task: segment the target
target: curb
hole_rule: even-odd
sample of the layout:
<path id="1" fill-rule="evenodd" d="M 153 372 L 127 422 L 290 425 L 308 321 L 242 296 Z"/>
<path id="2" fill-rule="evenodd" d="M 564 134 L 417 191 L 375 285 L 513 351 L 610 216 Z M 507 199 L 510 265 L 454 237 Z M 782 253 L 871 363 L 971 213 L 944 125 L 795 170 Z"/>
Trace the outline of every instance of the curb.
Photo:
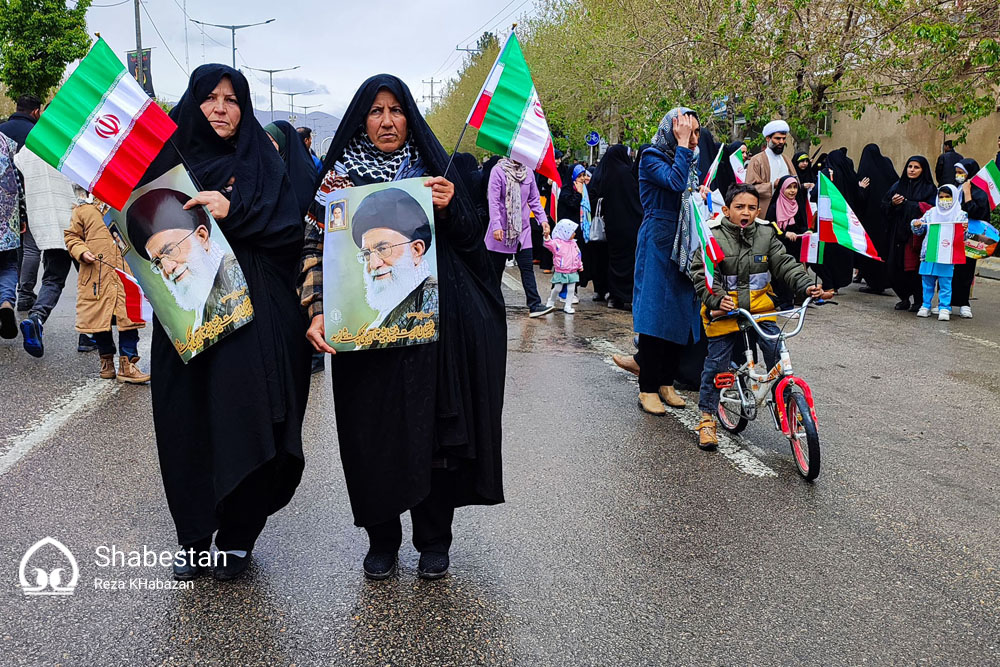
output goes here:
<path id="1" fill-rule="evenodd" d="M 1000 280 L 1000 257 L 988 257 L 977 262 L 977 276 L 991 279 Z"/>

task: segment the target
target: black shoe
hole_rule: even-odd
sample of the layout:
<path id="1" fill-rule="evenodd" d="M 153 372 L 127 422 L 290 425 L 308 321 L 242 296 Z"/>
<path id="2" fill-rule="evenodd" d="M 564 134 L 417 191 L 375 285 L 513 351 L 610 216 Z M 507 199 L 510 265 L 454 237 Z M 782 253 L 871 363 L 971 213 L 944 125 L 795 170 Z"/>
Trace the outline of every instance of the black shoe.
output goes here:
<path id="1" fill-rule="evenodd" d="M 363 562 L 363 569 L 366 578 L 377 581 L 385 580 L 395 574 L 397 567 L 397 556 L 395 553 L 370 551 L 366 556 Z"/>
<path id="2" fill-rule="evenodd" d="M 311 374 L 315 374 L 324 372 L 325 368 L 325 355 L 313 355 L 312 359 L 311 368 Z"/>
<path id="3" fill-rule="evenodd" d="M 249 550 L 246 555 L 242 558 L 231 553 L 223 552 L 216 553 L 216 564 L 212 574 L 217 581 L 230 581 L 240 577 L 248 568 L 250 564 L 252 554 Z"/>
<path id="4" fill-rule="evenodd" d="M 904 311 L 910 309 L 910 302 L 907 300 L 901 300 L 894 305 L 894 310 L 900 311 Z"/>
<path id="5" fill-rule="evenodd" d="M 919 303 L 915 303 L 911 305 L 910 305 L 908 309 L 910 313 L 915 313 L 919 311 L 921 306 Z"/>
<path id="6" fill-rule="evenodd" d="M 864 293 L 878 295 L 884 295 L 884 289 L 876 289 L 869 286 L 863 286 L 859 288 L 859 292 Z"/>
<path id="7" fill-rule="evenodd" d="M 37 315 L 30 315 L 22 321 L 20 327 L 23 338 L 23 346 L 26 352 L 32 356 L 39 358 L 43 356 L 44 352 L 43 338 L 42 337 L 43 325 L 40 319 Z"/>
<path id="8" fill-rule="evenodd" d="M 13 307 L 7 302 L 0 306 L 0 337 L 7 339 L 12 339 L 17 337 L 18 330 L 15 311 Z"/>
<path id="9" fill-rule="evenodd" d="M 602 302 L 606 301 L 606 298 L 604 294 L 598 293 L 594 295 L 593 300 L 595 302 Z"/>
<path id="10" fill-rule="evenodd" d="M 430 580 L 440 579 L 446 575 L 450 564 L 448 553 L 434 552 L 422 552 L 418 564 L 418 575 L 421 579 Z"/>
<path id="11" fill-rule="evenodd" d="M 529 314 L 529 318 L 536 318 L 541 317 L 550 313 L 555 310 L 554 306 L 540 305 L 532 309 Z"/>
<path id="12" fill-rule="evenodd" d="M 203 559 L 207 560 L 207 556 L 209 552 L 202 552 L 194 551 L 191 560 L 195 562 L 189 562 L 189 558 L 192 554 L 192 552 L 185 549 L 175 559 L 173 566 L 173 579 L 180 581 L 187 581 L 196 579 L 208 573 L 209 568 L 200 564 Z"/>
<path id="13" fill-rule="evenodd" d="M 97 344 L 94 338 L 85 334 L 79 334 L 78 345 L 77 352 L 89 352 L 97 349 Z"/>

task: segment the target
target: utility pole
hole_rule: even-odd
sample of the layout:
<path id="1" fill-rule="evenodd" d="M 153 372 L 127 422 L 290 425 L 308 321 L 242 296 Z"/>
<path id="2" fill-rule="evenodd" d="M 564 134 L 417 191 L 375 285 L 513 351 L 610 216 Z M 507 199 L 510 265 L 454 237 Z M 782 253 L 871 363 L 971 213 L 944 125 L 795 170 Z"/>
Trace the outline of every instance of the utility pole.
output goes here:
<path id="1" fill-rule="evenodd" d="M 141 30 L 140 5 L 140 0 L 134 0 L 135 22 L 136 44 L 136 75 L 140 86 L 145 88 L 143 82 L 144 77 L 142 53 Z"/>
<path id="2" fill-rule="evenodd" d="M 442 96 L 434 96 L 434 87 L 435 83 L 443 83 L 443 80 L 435 80 L 433 75 L 430 81 L 424 80 L 422 82 L 430 85 L 430 96 L 423 96 L 423 101 L 427 101 L 429 97 L 429 99 L 432 107 L 434 104 L 436 99 L 438 99 Z"/>
<path id="3" fill-rule="evenodd" d="M 276 69 L 269 69 L 255 68 L 247 66 L 247 68 L 255 71 L 268 73 L 269 78 L 270 100 L 270 120 L 274 122 L 273 89 L 273 74 L 275 73 L 294 70 L 299 68 L 301 66 L 296 66 L 288 68 Z"/>
<path id="4" fill-rule="evenodd" d="M 304 126 L 308 126 L 308 117 L 309 109 L 314 108 L 318 108 L 324 106 L 321 104 L 316 105 L 312 105 L 304 106 L 306 105 L 301 106 L 305 114 L 305 117 L 303 123 Z"/>
<path id="5" fill-rule="evenodd" d="M 260 25 L 265 25 L 276 20 L 272 18 L 265 21 L 249 24 L 234 25 L 216 24 L 208 23 L 191 19 L 191 21 L 203 26 L 219 27 L 231 30 L 232 42 L 232 67 L 236 70 L 236 52 L 235 35 L 237 30 Z M 137 8 L 139 0 L 135 0 Z"/>

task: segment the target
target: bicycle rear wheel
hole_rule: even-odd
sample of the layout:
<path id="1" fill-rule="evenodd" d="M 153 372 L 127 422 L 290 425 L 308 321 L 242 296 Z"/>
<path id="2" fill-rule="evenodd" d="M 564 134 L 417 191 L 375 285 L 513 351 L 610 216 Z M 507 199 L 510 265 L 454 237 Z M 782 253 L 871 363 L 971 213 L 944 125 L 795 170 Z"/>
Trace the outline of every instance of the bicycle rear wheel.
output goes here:
<path id="1" fill-rule="evenodd" d="M 800 389 L 792 388 L 785 391 L 785 406 L 786 418 L 790 433 L 789 438 L 798 473 L 807 480 L 814 480 L 819 476 L 821 459 L 818 430 L 805 396 Z"/>
<path id="2" fill-rule="evenodd" d="M 741 433 L 746 427 L 749 421 L 743 416 L 740 396 L 738 391 L 735 386 L 720 391 L 720 398 L 717 413 L 718 419 L 720 424 L 724 429 L 733 434 Z M 736 409 L 735 405 L 741 405 L 740 409 Z"/>

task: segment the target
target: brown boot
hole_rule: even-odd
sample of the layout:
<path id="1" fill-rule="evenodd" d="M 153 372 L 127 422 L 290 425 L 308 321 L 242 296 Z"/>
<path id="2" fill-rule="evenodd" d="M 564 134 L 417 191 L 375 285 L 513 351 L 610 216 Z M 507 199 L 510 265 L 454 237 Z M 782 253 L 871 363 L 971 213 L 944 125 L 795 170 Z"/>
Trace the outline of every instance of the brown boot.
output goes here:
<path id="1" fill-rule="evenodd" d="M 699 448 L 706 451 L 711 451 L 717 449 L 718 441 L 716 430 L 716 423 L 713 417 L 706 413 L 702 413 L 702 418 L 697 428 L 699 432 Z"/>
<path id="2" fill-rule="evenodd" d="M 140 360 L 138 356 L 130 358 L 123 355 L 119 357 L 119 368 L 118 381 L 135 384 L 147 383 L 150 379 L 150 375 L 146 373 L 142 373 L 135 364 Z"/>
<path id="3" fill-rule="evenodd" d="M 661 399 L 667 406 L 675 408 L 682 408 L 686 406 L 686 402 L 684 398 L 679 395 L 672 385 L 660 386 L 658 393 Z"/>
<path id="4" fill-rule="evenodd" d="M 640 392 L 638 402 L 639 406 L 647 413 L 660 416 L 666 414 L 666 409 L 656 393 L 648 393 Z"/>
<path id="5" fill-rule="evenodd" d="M 621 355 L 615 354 L 612 358 L 614 363 L 619 367 L 635 375 L 639 375 L 639 366 L 632 355 Z"/>
<path id="6" fill-rule="evenodd" d="M 116 379 L 116 373 L 114 359 L 114 354 L 108 354 L 106 355 L 100 355 L 101 368 L 100 369 L 100 377 L 103 379 Z"/>

